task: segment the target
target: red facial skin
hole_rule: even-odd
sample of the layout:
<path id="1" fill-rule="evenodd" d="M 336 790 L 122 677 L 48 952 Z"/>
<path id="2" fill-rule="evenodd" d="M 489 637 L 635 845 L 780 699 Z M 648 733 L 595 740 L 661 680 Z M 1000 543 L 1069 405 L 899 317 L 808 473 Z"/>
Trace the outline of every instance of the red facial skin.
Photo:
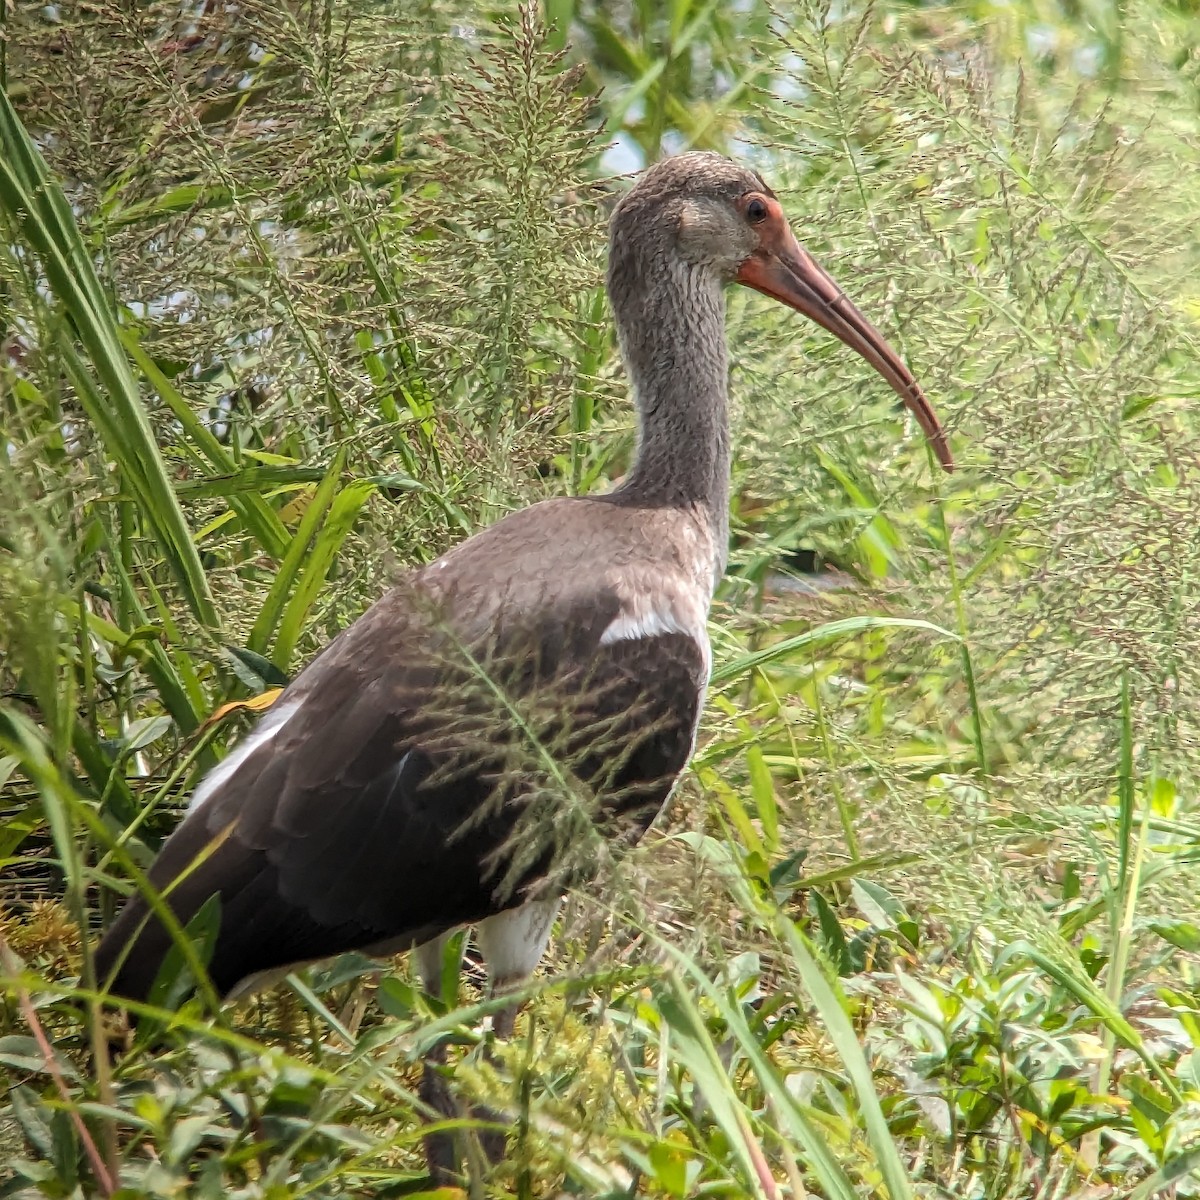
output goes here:
<path id="1" fill-rule="evenodd" d="M 738 206 L 759 232 L 759 246 L 737 271 L 736 281 L 774 298 L 810 318 L 864 358 L 886 380 L 914 414 L 942 466 L 951 472 L 955 465 L 944 433 L 934 410 L 901 358 L 822 267 L 799 245 L 777 200 L 762 193 L 749 193 L 739 199 Z M 758 204 L 765 208 L 765 216 L 753 220 Z"/>

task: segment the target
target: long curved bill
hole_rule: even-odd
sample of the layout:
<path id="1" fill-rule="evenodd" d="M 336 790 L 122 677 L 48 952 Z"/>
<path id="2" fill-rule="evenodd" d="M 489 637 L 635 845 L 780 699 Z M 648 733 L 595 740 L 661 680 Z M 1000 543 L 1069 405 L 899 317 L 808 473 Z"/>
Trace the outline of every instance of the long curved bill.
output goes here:
<path id="1" fill-rule="evenodd" d="M 807 316 L 862 356 L 891 386 L 915 416 L 944 470 L 954 470 L 954 461 L 938 417 L 904 362 L 823 268 L 799 244 L 788 226 L 784 224 L 768 239 L 764 237 L 762 249 L 743 264 L 736 277 L 737 281 L 777 300 Z"/>

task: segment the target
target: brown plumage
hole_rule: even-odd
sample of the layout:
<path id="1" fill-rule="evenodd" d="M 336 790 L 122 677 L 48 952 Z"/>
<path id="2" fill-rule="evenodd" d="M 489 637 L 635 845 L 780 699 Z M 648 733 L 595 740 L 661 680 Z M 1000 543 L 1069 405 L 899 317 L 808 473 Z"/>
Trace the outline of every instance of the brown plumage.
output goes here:
<path id="1" fill-rule="evenodd" d="M 477 921 L 495 985 L 511 984 L 535 968 L 561 891 L 594 873 L 608 846 L 637 840 L 659 811 L 690 754 L 710 665 L 705 626 L 711 595 L 726 563 L 730 458 L 723 289 L 740 282 L 797 308 L 850 345 L 884 376 L 915 414 L 948 470 L 950 454 L 933 412 L 899 357 L 795 241 L 776 198 L 757 175 L 717 155 L 694 152 L 651 167 L 616 209 L 611 226 L 609 293 L 639 415 L 639 450 L 625 483 L 609 495 L 548 501 L 513 514 L 403 580 L 339 637 L 288 687 L 259 726 L 201 783 L 190 811 L 149 871 L 184 924 L 214 895 L 222 918 L 209 972 L 223 995 L 268 971 L 350 950 L 395 950 L 425 943 L 418 963 L 428 982 L 438 977 L 442 939 L 457 927 Z M 117 995 L 144 999 L 159 970 L 170 939 L 135 894 L 96 952 L 99 975 Z M 426 1097 L 448 1112 L 435 1076 L 427 1076 Z M 444 1171 L 450 1159 L 434 1148 L 430 1160 Z"/>
<path id="2" fill-rule="evenodd" d="M 660 539 L 639 525 L 637 511 L 580 498 L 521 511 L 404 580 L 334 642 L 287 688 L 257 729 L 199 788 L 192 809 L 150 869 L 152 882 L 169 891 L 171 907 L 185 923 L 210 895 L 219 894 L 223 926 L 208 970 L 219 993 L 226 994 L 255 974 L 353 949 L 403 950 L 543 893 L 550 875 L 559 890 L 598 856 L 592 835 L 621 818 L 621 837 L 637 837 L 653 819 L 688 757 L 707 668 L 703 649 L 686 633 L 654 637 L 651 657 L 640 640 L 600 641 L 621 612 L 624 581 L 671 580 Z M 116 966 L 111 988 L 119 995 L 145 999 L 170 942 L 165 929 L 147 918 L 143 900 L 128 903 L 101 944 L 96 961 L 102 978 Z M 594 569 L 609 538 L 629 547 L 604 579 Z M 533 565 L 557 541 L 560 572 L 538 572 Z M 680 562 L 676 583 L 681 593 L 692 587 Z M 552 776 L 557 768 L 572 778 L 570 788 Z"/>

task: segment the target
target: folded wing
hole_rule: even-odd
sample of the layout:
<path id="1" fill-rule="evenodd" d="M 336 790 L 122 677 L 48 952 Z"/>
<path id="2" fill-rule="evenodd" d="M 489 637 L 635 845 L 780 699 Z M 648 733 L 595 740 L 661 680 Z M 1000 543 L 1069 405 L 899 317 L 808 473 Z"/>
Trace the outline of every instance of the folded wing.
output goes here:
<path id="1" fill-rule="evenodd" d="M 215 894 L 222 917 L 209 974 L 224 994 L 252 975 L 348 951 L 401 949 L 588 877 L 611 839 L 636 840 L 656 815 L 690 754 L 706 674 L 705 654 L 691 635 L 674 631 L 614 639 L 604 633 L 620 626 L 621 602 L 615 590 L 560 590 L 553 608 L 497 605 L 487 620 L 464 623 L 419 585 L 397 588 L 332 643 L 284 692 L 261 724 L 201 783 L 191 809 L 151 867 L 150 878 L 184 925 Z M 170 947 L 170 937 L 138 894 L 132 897 L 96 951 L 98 972 L 119 995 L 144 1000 Z"/>

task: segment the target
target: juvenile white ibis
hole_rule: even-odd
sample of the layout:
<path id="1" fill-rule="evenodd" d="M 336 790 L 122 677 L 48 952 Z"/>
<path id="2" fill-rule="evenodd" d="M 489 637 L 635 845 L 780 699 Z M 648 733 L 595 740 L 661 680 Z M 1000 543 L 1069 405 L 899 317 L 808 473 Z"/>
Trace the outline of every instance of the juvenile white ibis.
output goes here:
<path id="1" fill-rule="evenodd" d="M 440 976 L 440 948 L 455 929 L 473 924 L 495 988 L 509 987 L 531 973 L 542 955 L 562 892 L 597 871 L 605 847 L 639 839 L 662 807 L 691 753 L 711 663 L 705 618 L 727 558 L 730 457 L 723 288 L 744 283 L 808 316 L 863 356 L 911 408 L 946 470 L 953 462 L 937 417 L 902 360 L 793 236 L 777 198 L 758 175 L 713 153 L 686 153 L 645 171 L 612 216 L 608 288 L 625 363 L 633 384 L 640 435 L 635 462 L 621 486 L 604 496 L 550 499 L 509 515 L 403 579 L 321 653 L 287 688 L 254 732 L 207 775 L 149 874 L 183 924 L 212 896 L 220 897 L 220 925 L 208 970 L 220 994 L 240 991 L 265 974 L 351 950 L 382 954 L 423 946 L 418 966 L 428 987 Z M 171 944 L 165 929 L 135 893 L 99 945 L 96 967 L 116 995 L 144 1000 Z"/>

